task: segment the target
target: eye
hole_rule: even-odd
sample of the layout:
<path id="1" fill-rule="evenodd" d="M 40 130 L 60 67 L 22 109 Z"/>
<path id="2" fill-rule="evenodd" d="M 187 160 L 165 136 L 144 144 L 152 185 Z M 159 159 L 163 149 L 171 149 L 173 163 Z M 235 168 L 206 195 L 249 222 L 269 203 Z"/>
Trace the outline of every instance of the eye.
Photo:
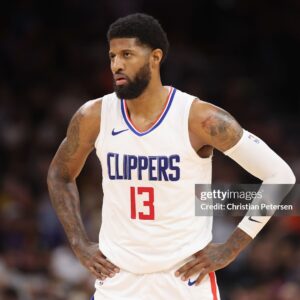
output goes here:
<path id="1" fill-rule="evenodd" d="M 109 59 L 112 60 L 115 56 L 115 54 L 114 53 L 110 53 L 109 55 Z"/>
<path id="2" fill-rule="evenodd" d="M 126 58 L 130 58 L 132 54 L 131 53 L 126 51 L 125 53 L 124 51 L 124 57 Z"/>

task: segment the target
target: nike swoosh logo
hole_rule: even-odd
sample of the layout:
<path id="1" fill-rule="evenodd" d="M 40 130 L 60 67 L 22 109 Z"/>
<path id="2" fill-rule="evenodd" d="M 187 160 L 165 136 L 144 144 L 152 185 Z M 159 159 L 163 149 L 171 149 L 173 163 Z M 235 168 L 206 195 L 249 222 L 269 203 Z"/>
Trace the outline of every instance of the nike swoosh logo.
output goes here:
<path id="1" fill-rule="evenodd" d="M 114 136 L 126 131 L 130 129 L 118 130 L 120 131 L 115 131 L 114 127 L 111 134 Z"/>
<path id="2" fill-rule="evenodd" d="M 190 286 L 194 285 L 196 282 L 196 280 L 192 281 L 189 279 L 188 284 Z"/>
<path id="3" fill-rule="evenodd" d="M 250 216 L 251 217 L 248 217 L 249 220 L 253 222 L 261 223 L 261 222 L 254 219 Z"/>

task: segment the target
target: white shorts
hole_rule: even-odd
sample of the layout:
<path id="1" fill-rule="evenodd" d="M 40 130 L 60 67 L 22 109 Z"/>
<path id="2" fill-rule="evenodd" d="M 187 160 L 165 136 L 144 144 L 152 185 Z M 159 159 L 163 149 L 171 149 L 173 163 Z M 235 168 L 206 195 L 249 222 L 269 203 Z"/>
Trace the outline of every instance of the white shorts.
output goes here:
<path id="1" fill-rule="evenodd" d="M 200 285 L 196 286 L 193 282 L 199 275 L 193 275 L 188 281 L 182 281 L 181 278 L 174 275 L 177 269 L 187 261 L 177 265 L 170 270 L 156 273 L 144 274 L 135 274 L 122 270 L 112 278 L 106 278 L 104 281 L 96 280 L 95 286 L 96 291 L 91 300 L 171 300 L 220 300 L 219 291 L 217 286 L 215 273 L 213 272 L 206 276 L 202 281 Z"/>

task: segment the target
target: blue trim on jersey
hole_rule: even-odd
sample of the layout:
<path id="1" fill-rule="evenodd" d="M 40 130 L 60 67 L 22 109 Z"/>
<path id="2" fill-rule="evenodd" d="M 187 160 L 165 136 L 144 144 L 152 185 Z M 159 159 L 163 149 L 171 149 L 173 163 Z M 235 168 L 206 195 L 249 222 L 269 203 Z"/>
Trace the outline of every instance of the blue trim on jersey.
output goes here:
<path id="1" fill-rule="evenodd" d="M 164 112 L 157 123 L 152 127 L 146 131 L 144 132 L 140 132 L 135 129 L 127 118 L 127 116 L 124 107 L 124 99 L 121 100 L 121 110 L 123 118 L 130 130 L 138 136 L 142 136 L 148 134 L 160 125 L 167 114 L 170 108 L 173 101 L 174 95 L 175 97 L 176 90 L 174 87 L 170 99 Z"/>

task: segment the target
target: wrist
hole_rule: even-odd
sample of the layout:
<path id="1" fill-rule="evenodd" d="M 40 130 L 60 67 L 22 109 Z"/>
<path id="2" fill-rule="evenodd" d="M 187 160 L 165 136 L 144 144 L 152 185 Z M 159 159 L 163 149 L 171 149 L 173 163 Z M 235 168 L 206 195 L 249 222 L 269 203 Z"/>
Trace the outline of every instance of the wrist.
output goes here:
<path id="1" fill-rule="evenodd" d="M 250 236 L 245 232 L 239 228 L 236 228 L 236 229 L 225 243 L 225 248 L 228 249 L 231 254 L 232 258 L 236 258 L 239 254 L 252 240 L 251 236 Z"/>
<path id="2" fill-rule="evenodd" d="M 75 253 L 81 249 L 87 246 L 91 243 L 88 238 L 81 238 L 75 237 L 71 239 L 70 238 L 70 243 L 71 247 Z"/>

